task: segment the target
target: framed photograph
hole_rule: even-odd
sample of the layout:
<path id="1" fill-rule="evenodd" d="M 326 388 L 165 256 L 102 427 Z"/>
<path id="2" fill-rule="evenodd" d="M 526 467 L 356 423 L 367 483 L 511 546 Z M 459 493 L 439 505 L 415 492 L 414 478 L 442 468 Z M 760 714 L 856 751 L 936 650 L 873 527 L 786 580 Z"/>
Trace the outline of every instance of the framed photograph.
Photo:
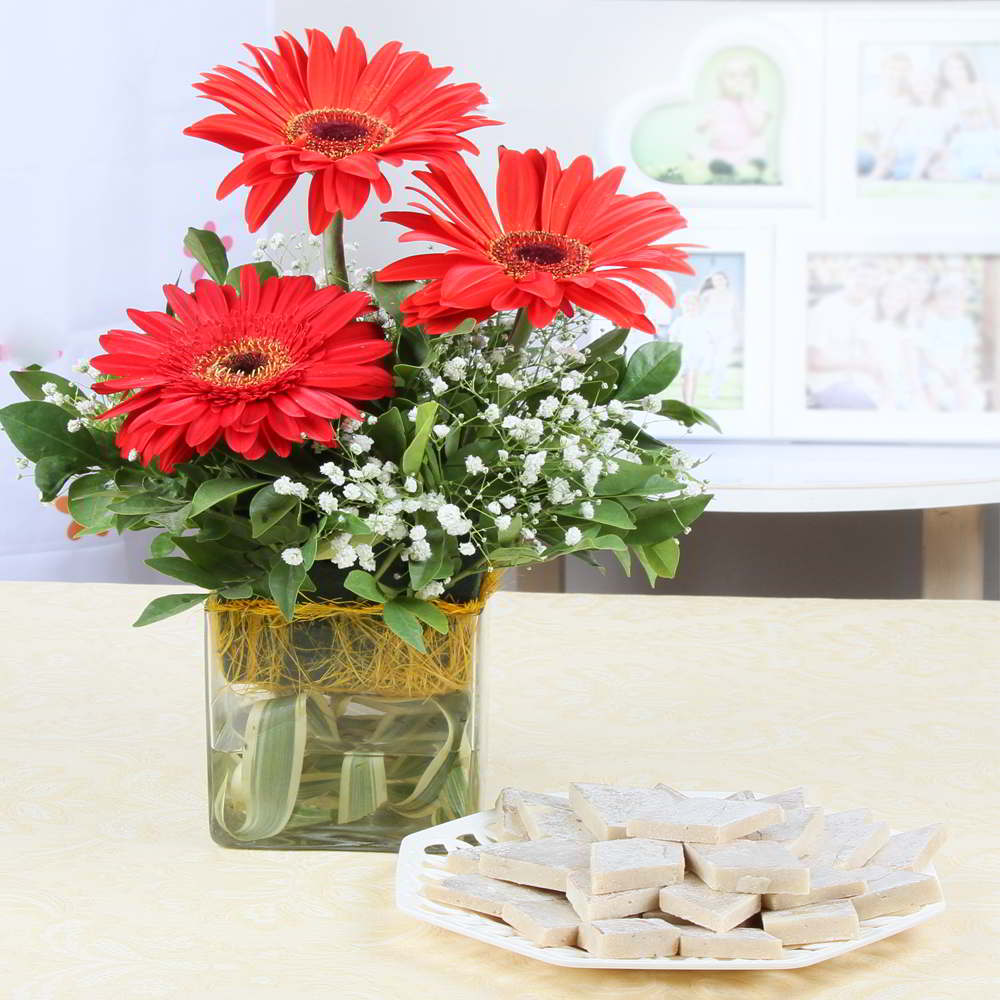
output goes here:
<path id="1" fill-rule="evenodd" d="M 957 216 L 968 222 L 978 221 L 985 210 L 1000 214 L 1000 19 L 970 18 L 965 11 L 949 11 L 936 18 L 838 20 L 831 25 L 827 89 L 830 105 L 828 187 L 833 212 L 847 207 L 856 212 L 904 220 L 912 219 L 917 204 L 923 219 L 932 216 L 954 223 Z"/>
<path id="2" fill-rule="evenodd" d="M 669 199 L 683 205 L 764 207 L 808 204 L 813 197 L 818 169 L 817 105 L 820 85 L 818 31 L 793 33 L 775 23 L 760 19 L 751 22 L 727 21 L 695 39 L 678 64 L 665 73 L 661 67 L 649 67 L 650 87 L 624 101 L 614 112 L 607 132 L 610 161 L 626 164 L 626 185 L 637 192 L 657 185 Z"/>
<path id="3" fill-rule="evenodd" d="M 719 424 L 725 437 L 766 437 L 771 425 L 769 374 L 770 360 L 772 240 L 770 232 L 702 229 L 690 234 L 691 242 L 703 244 L 704 249 L 692 249 L 690 256 L 695 275 L 671 274 L 667 276 L 677 296 L 673 309 L 651 294 L 640 292 L 659 339 L 682 344 L 682 371 L 663 397 L 680 399 L 710 414 Z M 677 438 L 678 426 L 670 421 L 649 420 L 649 433 Z M 649 334 L 633 331 L 627 346 L 630 352 L 649 340 Z M 697 436 L 718 439 L 719 433 L 700 425 L 693 430 Z"/>
<path id="4" fill-rule="evenodd" d="M 780 437 L 840 440 L 1000 441 L 1000 234 L 988 237 L 974 233 L 873 235 L 856 233 L 812 233 L 780 242 L 776 270 L 775 433 Z"/>

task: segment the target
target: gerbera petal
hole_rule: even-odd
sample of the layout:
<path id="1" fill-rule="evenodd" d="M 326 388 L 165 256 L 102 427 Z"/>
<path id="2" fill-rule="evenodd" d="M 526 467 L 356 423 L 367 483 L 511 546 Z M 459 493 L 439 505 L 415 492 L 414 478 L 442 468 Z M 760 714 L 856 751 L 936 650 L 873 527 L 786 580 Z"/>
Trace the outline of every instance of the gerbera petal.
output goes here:
<path id="1" fill-rule="evenodd" d="M 391 199 L 391 187 L 380 171 L 379 160 L 397 165 L 408 159 L 443 165 L 455 162 L 458 153 L 476 149 L 461 133 L 497 122 L 474 113 L 486 100 L 477 84 L 445 85 L 449 67 L 433 67 L 421 53 L 403 52 L 398 41 L 382 46 L 369 63 L 363 45 L 351 27 L 343 28 L 336 48 L 323 31 L 307 30 L 308 53 L 290 33 L 275 38 L 275 50 L 246 46 L 255 61 L 249 66 L 259 81 L 236 69 L 220 65 L 194 86 L 202 95 L 222 105 L 229 113 L 206 117 L 185 130 L 187 134 L 218 143 L 242 154 L 244 158 L 222 181 L 217 195 L 222 198 L 244 184 L 252 189 L 252 206 L 248 199 L 247 220 L 254 232 L 291 188 L 289 183 L 273 187 L 275 179 L 290 181 L 299 173 L 327 173 L 327 167 L 338 167 L 336 174 L 352 175 L 366 182 L 364 186 L 345 181 L 338 187 L 333 178 L 311 189 L 309 202 L 311 231 L 320 233 L 338 209 L 352 218 L 362 208 L 371 186 L 382 203 Z M 347 123 L 363 133 L 340 135 L 337 126 Z"/>

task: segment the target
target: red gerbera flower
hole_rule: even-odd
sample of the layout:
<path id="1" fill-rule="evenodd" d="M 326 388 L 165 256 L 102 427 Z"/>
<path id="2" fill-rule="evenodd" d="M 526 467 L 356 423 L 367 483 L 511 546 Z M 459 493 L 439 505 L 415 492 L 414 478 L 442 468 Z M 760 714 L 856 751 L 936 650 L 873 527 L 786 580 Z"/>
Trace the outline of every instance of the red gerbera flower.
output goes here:
<path id="1" fill-rule="evenodd" d="M 204 454 L 222 440 L 234 451 L 252 460 L 273 452 L 286 457 L 305 437 L 324 444 L 336 443 L 330 420 L 345 416 L 358 420 L 362 414 L 350 400 L 368 400 L 392 395 L 391 374 L 376 361 L 392 350 L 377 324 L 355 320 L 373 307 L 367 294 L 347 293 L 333 286 L 318 291 L 311 277 L 272 277 L 261 283 L 253 266 L 241 269 L 241 291 L 207 280 L 197 281 L 192 295 L 171 284 L 163 288 L 175 316 L 156 311 L 128 310 L 129 317 L 143 332 L 112 330 L 100 339 L 107 353 L 92 360 L 101 372 L 119 377 L 94 384 L 94 390 L 105 393 L 136 392 L 104 414 L 104 418 L 128 414 L 115 440 L 124 457 L 135 449 L 146 466 L 156 458 L 165 473 L 195 453 Z"/>
<path id="2" fill-rule="evenodd" d="M 322 31 L 307 29 L 308 53 L 290 33 L 275 38 L 277 51 L 247 45 L 257 64 L 252 67 L 264 85 L 237 69 L 221 66 L 194 87 L 233 113 L 212 115 L 185 129 L 185 134 L 208 139 L 243 154 L 243 161 L 223 179 L 216 195 L 221 199 L 243 184 L 250 187 L 245 216 L 252 233 L 260 227 L 303 174 L 313 174 L 308 200 L 311 232 L 321 234 L 337 211 L 349 219 L 355 217 L 367 201 L 371 186 L 384 204 L 391 197 L 391 187 L 381 171 L 382 161 L 398 166 L 405 160 L 445 163 L 460 151 L 479 152 L 461 132 L 498 122 L 469 113 L 487 101 L 478 84 L 441 85 L 451 67 L 433 68 L 426 55 L 401 51 L 401 42 L 387 43 L 368 61 L 364 47 L 352 28 L 343 28 L 337 49 Z"/>
<path id="3" fill-rule="evenodd" d="M 687 224 L 676 208 L 657 193 L 629 196 L 616 193 L 624 171 L 617 167 L 595 178 L 591 159 L 581 155 L 563 170 L 552 150 L 518 152 L 501 148 L 496 188 L 499 224 L 479 183 L 464 162 L 416 172 L 433 193 L 419 191 L 441 214 L 415 203 L 418 212 L 387 212 L 381 217 L 409 228 L 400 241 L 433 241 L 453 247 L 453 251 L 409 257 L 383 268 L 377 277 L 385 281 L 434 279 L 402 303 L 407 324 L 424 326 L 428 333 L 447 332 L 467 317 L 480 321 L 499 311 L 525 308 L 533 327 L 547 326 L 559 310 L 572 316 L 574 306 L 607 317 L 620 326 L 654 333 L 640 297 L 622 281 L 633 283 L 674 305 L 672 289 L 652 269 L 693 273 L 681 246 L 651 242 Z"/>

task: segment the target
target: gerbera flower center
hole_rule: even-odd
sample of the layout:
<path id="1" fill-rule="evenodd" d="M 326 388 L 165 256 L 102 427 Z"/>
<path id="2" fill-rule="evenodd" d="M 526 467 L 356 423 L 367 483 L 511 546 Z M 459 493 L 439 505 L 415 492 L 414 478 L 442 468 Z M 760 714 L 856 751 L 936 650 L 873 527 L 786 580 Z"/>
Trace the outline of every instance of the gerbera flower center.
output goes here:
<path id="1" fill-rule="evenodd" d="M 193 374 L 212 385 L 223 387 L 231 387 L 255 385 L 268 380 L 285 371 L 291 365 L 291 359 L 285 347 L 280 341 L 263 338 L 244 338 L 215 348 L 197 358 L 192 368 Z"/>
<path id="2" fill-rule="evenodd" d="M 301 113 L 290 120 L 285 127 L 287 141 L 312 151 L 321 153 L 333 159 L 338 159 L 382 146 L 393 137 L 393 130 L 379 118 L 349 109 L 325 108 Z"/>
<path id="3" fill-rule="evenodd" d="M 502 267 L 509 276 L 519 280 L 535 269 L 545 270 L 558 278 L 565 278 L 586 272 L 590 266 L 590 248 L 585 244 L 568 236 L 542 231 L 519 231 L 505 234 L 492 242 L 488 252 L 491 259 Z"/>

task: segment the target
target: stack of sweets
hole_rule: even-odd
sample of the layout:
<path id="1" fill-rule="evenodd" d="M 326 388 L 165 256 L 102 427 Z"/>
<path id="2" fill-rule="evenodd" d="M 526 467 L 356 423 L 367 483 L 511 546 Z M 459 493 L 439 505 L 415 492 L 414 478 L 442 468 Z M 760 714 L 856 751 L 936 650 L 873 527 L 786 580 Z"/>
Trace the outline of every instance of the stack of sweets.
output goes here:
<path id="1" fill-rule="evenodd" d="M 689 797 L 664 784 L 647 789 L 575 782 L 567 798 L 509 788 L 497 800 L 495 833 L 499 842 L 487 846 L 459 848 L 446 855 L 444 879 L 427 878 L 423 891 L 429 899 L 501 919 L 539 947 L 578 947 L 601 959 L 700 957 L 719 959 L 779 959 L 784 949 L 858 937 L 862 921 L 909 912 L 942 899 L 937 878 L 922 871 L 945 838 L 940 824 L 890 836 L 889 826 L 864 809 L 827 813 L 807 802 L 802 788 L 763 797 L 744 790 L 727 797 Z"/>

